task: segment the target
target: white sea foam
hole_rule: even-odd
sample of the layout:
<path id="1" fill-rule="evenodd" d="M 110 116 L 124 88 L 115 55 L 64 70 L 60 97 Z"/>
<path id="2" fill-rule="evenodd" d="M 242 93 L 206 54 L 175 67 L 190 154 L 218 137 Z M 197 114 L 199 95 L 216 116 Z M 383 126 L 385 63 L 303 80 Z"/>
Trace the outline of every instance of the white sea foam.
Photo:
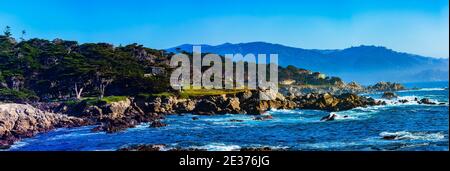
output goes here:
<path id="1" fill-rule="evenodd" d="M 399 92 L 410 92 L 425 91 L 443 91 L 447 89 L 445 88 L 419 88 L 421 89 L 416 89 L 404 90 L 396 91 Z"/>
<path id="2" fill-rule="evenodd" d="M 5 151 L 18 149 L 22 147 L 26 146 L 31 143 L 29 142 L 21 141 L 17 141 L 19 142 L 15 142 L 13 145 L 12 144 L 10 148 L 5 150 Z"/>
<path id="3" fill-rule="evenodd" d="M 419 101 L 425 97 L 417 96 L 411 95 L 413 96 L 400 96 L 396 98 L 392 99 L 374 99 L 378 101 L 382 101 L 386 102 L 386 105 L 384 106 L 397 106 L 414 105 L 429 105 L 427 104 L 419 104 Z M 437 100 L 429 98 L 430 102 L 433 102 L 437 104 L 442 103 Z M 401 100 L 405 100 L 408 101 L 404 103 L 400 102 Z M 444 103 L 447 104 L 449 103 Z"/>
<path id="4" fill-rule="evenodd" d="M 380 135 L 382 137 L 394 137 L 394 140 L 423 140 L 434 141 L 441 140 L 445 138 L 445 135 L 439 132 L 440 133 L 433 133 L 417 132 L 399 131 L 397 132 L 381 132 Z"/>
<path id="5" fill-rule="evenodd" d="M 271 114 L 276 113 L 291 114 L 302 114 L 303 112 L 299 110 L 282 109 L 281 109 L 272 109 L 268 112 Z"/>
<path id="6" fill-rule="evenodd" d="M 80 137 L 93 135 L 98 134 L 107 134 L 103 132 L 97 132 L 83 133 L 73 132 L 71 133 L 70 133 L 58 135 L 48 139 L 49 140 L 57 140 L 69 138 L 76 137 Z"/>
<path id="7" fill-rule="evenodd" d="M 202 146 L 191 146 L 190 148 L 206 149 L 208 151 L 238 151 L 243 148 L 243 147 L 242 147 L 238 145 L 229 145 L 222 143 L 212 143 Z M 277 146 L 265 145 L 257 144 L 253 144 L 255 145 L 249 145 L 244 147 L 253 148 L 266 147 L 267 147 L 271 149 L 287 149 L 290 147 L 286 146 L 280 146 L 282 145 Z"/>
<path id="8" fill-rule="evenodd" d="M 380 111 L 379 109 L 383 107 L 384 106 L 372 106 L 368 107 L 359 107 L 349 110 L 337 112 L 335 113 L 339 116 L 335 119 L 338 120 L 360 120 L 369 118 Z"/>
<path id="9" fill-rule="evenodd" d="M 344 148 L 344 147 L 360 145 L 362 143 L 358 142 L 318 142 L 320 143 L 315 143 L 303 144 L 302 146 L 306 149 L 319 149 L 325 150 L 323 149 L 338 148 Z"/>
<path id="10" fill-rule="evenodd" d="M 213 143 L 202 146 L 191 146 L 191 148 L 204 149 L 206 149 L 208 151 L 236 151 L 240 149 L 241 147 L 238 145 L 229 145 L 222 143 Z"/>

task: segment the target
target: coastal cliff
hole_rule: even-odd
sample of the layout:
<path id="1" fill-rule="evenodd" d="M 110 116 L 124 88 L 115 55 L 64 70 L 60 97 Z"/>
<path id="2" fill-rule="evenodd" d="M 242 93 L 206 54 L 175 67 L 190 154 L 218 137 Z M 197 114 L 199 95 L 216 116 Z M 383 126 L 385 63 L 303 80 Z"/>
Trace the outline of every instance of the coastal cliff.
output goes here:
<path id="1" fill-rule="evenodd" d="M 55 128 L 79 127 L 80 126 L 87 125 L 88 121 L 80 118 L 72 117 L 65 115 L 46 112 L 39 109 L 37 109 L 30 105 L 9 103 L 7 104 L 0 104 L 0 148 L 7 148 L 15 141 L 25 138 L 31 137 L 37 134 L 37 133 L 46 132 Z"/>

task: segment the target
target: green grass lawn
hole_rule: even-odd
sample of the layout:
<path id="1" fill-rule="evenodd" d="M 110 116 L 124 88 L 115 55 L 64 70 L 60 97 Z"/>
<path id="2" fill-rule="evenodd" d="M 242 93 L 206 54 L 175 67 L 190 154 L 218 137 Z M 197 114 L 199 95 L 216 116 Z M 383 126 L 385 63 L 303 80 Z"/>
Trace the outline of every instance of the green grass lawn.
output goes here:
<path id="1" fill-rule="evenodd" d="M 70 105 L 71 104 L 73 105 L 79 103 L 79 102 L 84 101 L 88 104 L 92 104 L 90 105 L 101 103 L 99 102 L 103 102 L 109 104 L 110 104 L 114 102 L 117 102 L 125 100 L 129 97 L 125 96 L 108 96 L 101 99 L 100 99 L 97 97 L 84 97 L 80 100 L 82 101 L 75 100 L 70 100 L 65 102 L 65 103 Z"/>

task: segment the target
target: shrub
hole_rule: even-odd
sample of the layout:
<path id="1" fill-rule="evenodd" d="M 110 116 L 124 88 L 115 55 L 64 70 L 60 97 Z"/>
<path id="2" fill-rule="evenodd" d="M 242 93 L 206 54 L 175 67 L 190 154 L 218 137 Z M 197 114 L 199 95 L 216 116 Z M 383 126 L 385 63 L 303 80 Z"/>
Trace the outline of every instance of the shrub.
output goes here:
<path id="1" fill-rule="evenodd" d="M 3 88 L 4 89 L 0 89 L 0 101 L 6 101 L 19 102 L 34 101 L 38 101 L 39 99 L 39 97 L 35 95 L 35 93 L 31 91 L 27 90 L 23 90 L 19 91 L 11 89 Z"/>

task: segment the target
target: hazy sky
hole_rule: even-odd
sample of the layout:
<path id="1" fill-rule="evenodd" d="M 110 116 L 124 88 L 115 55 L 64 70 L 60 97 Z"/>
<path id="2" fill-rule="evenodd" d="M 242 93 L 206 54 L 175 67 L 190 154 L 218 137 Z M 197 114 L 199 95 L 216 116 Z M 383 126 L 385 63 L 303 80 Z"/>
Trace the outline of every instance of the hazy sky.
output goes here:
<path id="1" fill-rule="evenodd" d="M 117 44 L 140 43 L 153 48 L 167 48 L 186 43 L 205 44 L 221 44 L 226 42 L 235 43 L 257 41 L 263 41 L 310 49 L 339 49 L 363 44 L 385 46 L 395 50 L 429 56 L 449 58 L 449 7 L 448 0 L 319 0 L 299 1 L 275 0 L 271 1 L 217 0 L 186 0 L 182 1 L 174 0 L 147 1 L 129 0 L 123 2 L 94 0 L 67 0 L 63 2 L 59 0 L 2 0 L 0 7 L 0 27 L 11 26 L 17 38 L 21 30 L 27 30 L 27 38 L 34 37 L 51 39 L 59 37 L 64 39 L 77 40 L 81 42 L 107 42 Z"/>

